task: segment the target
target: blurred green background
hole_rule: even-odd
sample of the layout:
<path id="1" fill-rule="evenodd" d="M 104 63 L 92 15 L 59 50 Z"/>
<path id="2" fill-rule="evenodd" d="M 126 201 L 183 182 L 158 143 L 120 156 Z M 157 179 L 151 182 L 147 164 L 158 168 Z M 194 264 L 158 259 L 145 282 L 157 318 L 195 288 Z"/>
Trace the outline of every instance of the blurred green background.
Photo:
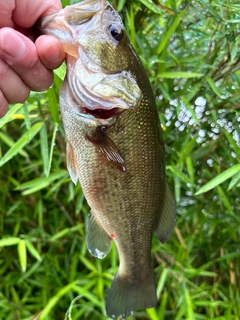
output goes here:
<path id="1" fill-rule="evenodd" d="M 159 307 L 137 312 L 130 319 L 149 319 L 154 320 L 169 319 L 240 319 L 240 89 L 240 6 L 239 1 L 197 0 L 191 1 L 123 0 L 111 2 L 123 18 L 128 33 L 147 70 L 155 93 L 166 145 L 167 177 L 177 203 L 177 223 L 174 234 L 168 243 L 162 246 L 154 236 L 152 248 L 159 302 Z M 107 319 L 105 311 L 105 300 L 107 291 L 118 268 L 118 256 L 115 246 L 105 259 L 97 260 L 86 251 L 85 232 L 89 209 L 79 184 L 75 188 L 66 170 L 65 151 L 65 137 L 59 112 L 58 98 L 64 72 L 63 67 L 56 71 L 54 86 L 44 93 L 33 92 L 25 104 L 12 105 L 7 115 L 0 122 L 0 319 L 15 320 Z M 69 4 L 69 0 L 63 0 L 63 6 Z"/>

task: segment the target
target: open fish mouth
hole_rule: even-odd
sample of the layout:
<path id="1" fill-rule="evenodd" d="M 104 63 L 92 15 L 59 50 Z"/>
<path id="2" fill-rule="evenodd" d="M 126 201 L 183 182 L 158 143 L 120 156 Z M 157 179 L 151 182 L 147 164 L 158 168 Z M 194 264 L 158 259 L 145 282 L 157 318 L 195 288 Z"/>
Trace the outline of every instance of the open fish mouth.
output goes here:
<path id="1" fill-rule="evenodd" d="M 106 120 L 112 118 L 118 114 L 119 114 L 120 110 L 120 108 L 113 108 L 108 110 L 104 109 L 94 109 L 94 110 L 84 107 L 81 109 L 81 113 L 85 114 L 89 114 L 96 118 L 97 119 L 101 119 Z"/>
<path id="2" fill-rule="evenodd" d="M 72 72 L 72 68 L 70 66 L 68 73 L 68 81 L 72 96 L 78 106 L 78 112 L 80 111 L 81 115 L 85 117 L 91 116 L 97 119 L 101 119 L 105 120 L 110 118 L 114 119 L 118 115 L 125 110 L 138 107 L 142 98 L 142 91 L 138 86 L 135 77 L 128 71 L 123 71 L 117 74 L 105 74 L 102 72 L 95 72 L 89 68 L 79 59 L 76 63 L 72 62 L 72 66 L 74 64 L 78 71 L 77 73 Z"/>

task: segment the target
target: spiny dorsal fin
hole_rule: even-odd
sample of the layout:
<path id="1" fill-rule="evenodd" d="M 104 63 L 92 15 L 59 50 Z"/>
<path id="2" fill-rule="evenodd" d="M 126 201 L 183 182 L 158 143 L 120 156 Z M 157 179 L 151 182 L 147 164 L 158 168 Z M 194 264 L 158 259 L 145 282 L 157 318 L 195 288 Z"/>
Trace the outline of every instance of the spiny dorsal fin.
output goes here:
<path id="1" fill-rule="evenodd" d="M 125 162 L 118 149 L 116 145 L 106 133 L 106 127 L 102 126 L 99 126 L 95 132 L 96 133 L 92 136 L 87 136 L 87 139 L 94 144 L 103 155 L 107 161 L 111 162 L 116 168 L 124 172 L 126 172 L 126 167 Z"/>

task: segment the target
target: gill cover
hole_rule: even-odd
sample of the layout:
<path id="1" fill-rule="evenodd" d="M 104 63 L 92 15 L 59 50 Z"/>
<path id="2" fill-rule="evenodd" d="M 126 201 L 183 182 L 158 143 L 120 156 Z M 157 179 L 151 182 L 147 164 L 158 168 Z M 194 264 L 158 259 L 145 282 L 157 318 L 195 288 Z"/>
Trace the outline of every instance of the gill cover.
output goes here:
<path id="1" fill-rule="evenodd" d="M 142 97 L 142 93 L 136 81 L 135 77 L 129 70 L 131 59 L 128 53 L 129 49 L 129 41 L 124 31 L 124 27 L 120 17 L 110 5 L 107 1 L 103 0 L 98 1 L 94 0 L 89 0 L 67 7 L 59 12 L 46 17 L 41 20 L 39 28 L 43 34 L 49 34 L 58 38 L 67 54 L 67 65 L 68 69 L 67 76 L 71 93 L 78 105 L 78 112 L 82 113 L 86 110 L 93 110 L 98 109 L 109 110 L 114 108 L 127 109 L 137 107 L 140 103 Z"/>

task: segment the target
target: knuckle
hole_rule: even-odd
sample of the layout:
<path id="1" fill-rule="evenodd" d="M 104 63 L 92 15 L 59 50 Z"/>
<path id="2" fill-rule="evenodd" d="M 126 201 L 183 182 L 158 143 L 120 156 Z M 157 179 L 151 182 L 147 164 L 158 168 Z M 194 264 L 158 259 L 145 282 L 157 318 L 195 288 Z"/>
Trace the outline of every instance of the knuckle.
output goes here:
<path id="1" fill-rule="evenodd" d="M 25 101 L 28 97 L 30 93 L 30 89 L 25 83 L 23 79 L 8 66 L 8 64 L 1 60 L 0 61 L 0 91 L 2 92 L 2 96 L 0 98 L 0 102 L 11 103 L 16 103 Z"/>
<path id="2" fill-rule="evenodd" d="M 25 60 L 27 64 L 26 68 L 27 66 L 29 69 L 33 69 L 39 62 L 40 61 L 38 56 L 36 52 L 37 51 L 32 48 L 30 49 L 29 47 L 29 51 L 26 53 Z"/>
<path id="3" fill-rule="evenodd" d="M 53 81 L 53 72 L 52 72 L 44 67 L 44 65 L 33 70 L 28 74 L 26 83 L 29 85 L 32 90 L 37 91 L 44 91 L 50 87 Z"/>

